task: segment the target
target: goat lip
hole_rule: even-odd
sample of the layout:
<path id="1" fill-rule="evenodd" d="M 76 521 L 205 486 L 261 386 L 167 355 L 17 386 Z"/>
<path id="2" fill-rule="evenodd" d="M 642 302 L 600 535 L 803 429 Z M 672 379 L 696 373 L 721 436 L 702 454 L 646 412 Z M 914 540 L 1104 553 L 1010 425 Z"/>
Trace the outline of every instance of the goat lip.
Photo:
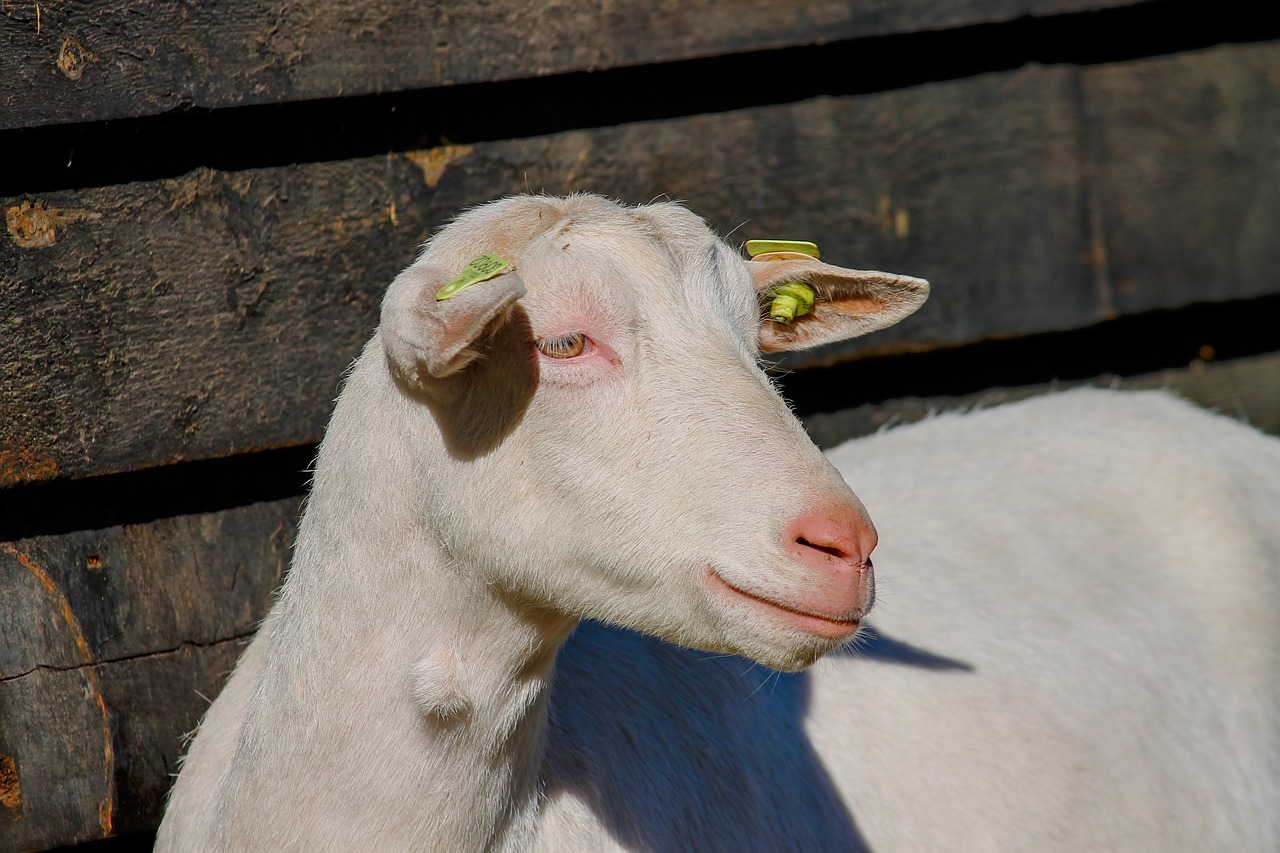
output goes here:
<path id="1" fill-rule="evenodd" d="M 810 635 L 832 640 L 843 640 L 852 636 L 860 627 L 859 617 L 843 618 L 806 611 L 741 589 L 728 582 L 712 568 L 708 573 L 708 578 L 712 585 L 736 596 L 769 608 L 772 613 L 780 617 L 788 626 Z"/>

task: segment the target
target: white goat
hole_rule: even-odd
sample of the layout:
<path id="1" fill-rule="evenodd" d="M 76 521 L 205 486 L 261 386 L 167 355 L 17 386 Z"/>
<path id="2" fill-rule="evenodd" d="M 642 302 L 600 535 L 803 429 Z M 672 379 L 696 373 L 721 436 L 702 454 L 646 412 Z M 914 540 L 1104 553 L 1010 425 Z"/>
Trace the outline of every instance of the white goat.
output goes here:
<path id="1" fill-rule="evenodd" d="M 813 260 L 744 261 L 678 205 L 626 208 L 594 196 L 510 198 L 466 213 L 438 235 L 386 295 L 381 326 L 350 373 L 323 444 L 291 571 L 271 614 L 204 721 L 172 795 L 157 850 L 709 851 L 920 850 L 1277 850 L 1280 846 L 1280 571 L 1280 442 L 1162 395 L 1075 392 L 973 414 L 945 416 L 842 446 L 829 455 L 877 510 L 888 593 L 858 649 L 844 648 L 873 602 L 869 554 L 877 538 L 858 500 L 810 442 L 757 366 L 759 352 L 814 345 L 889 324 L 922 303 L 927 286 L 917 279 L 839 269 Z M 815 310 L 784 326 L 762 318 L 759 296 L 797 279 L 817 290 Z M 515 269 L 437 301 L 437 290 L 483 252 L 513 260 Z"/>

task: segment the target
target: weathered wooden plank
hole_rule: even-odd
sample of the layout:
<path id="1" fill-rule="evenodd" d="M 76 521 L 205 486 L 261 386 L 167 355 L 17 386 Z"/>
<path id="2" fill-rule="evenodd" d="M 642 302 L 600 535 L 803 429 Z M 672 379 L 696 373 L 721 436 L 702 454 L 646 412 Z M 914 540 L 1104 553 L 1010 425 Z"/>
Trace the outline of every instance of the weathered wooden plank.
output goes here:
<path id="1" fill-rule="evenodd" d="M 1113 218 L 1128 223 L 1099 251 L 1097 223 L 1135 181 L 1160 171 L 1144 159 L 1107 158 L 1097 140 L 1146 133 L 1148 117 L 1109 103 L 1108 98 L 1214 99 L 1223 108 L 1202 113 L 1184 104 L 1178 121 L 1159 132 L 1161 157 L 1192 153 L 1213 174 L 1180 189 L 1180 200 L 1250 224 L 1234 237 L 1229 259 L 1213 253 L 1189 270 L 1162 267 L 1123 301 L 1125 311 L 1274 292 L 1280 285 L 1268 263 L 1280 225 L 1280 161 L 1272 144 L 1280 135 L 1280 104 L 1272 95 L 1280 45 L 1235 46 L 1112 67 L 1037 67 L 861 97 L 819 98 L 795 104 L 349 161 L 229 173 L 196 172 L 177 180 L 5 199 L 8 236 L 0 240 L 0 356 L 7 372 L 0 388 L 0 485 L 124 469 L 318 440 L 341 372 L 373 328 L 382 291 L 430 229 L 460 207 L 512 191 L 592 189 L 633 201 L 648 201 L 661 191 L 682 199 L 725 232 L 815 239 L 836 263 L 905 271 L 934 280 L 934 296 L 920 314 L 895 329 L 790 362 L 819 363 L 881 348 L 917 348 L 1088 325 L 1112 315 L 1117 304 L 1100 281 L 1116 280 L 1111 266 L 1128 270 L 1154 246 L 1135 200 Z M 1158 239 L 1194 245 L 1203 226 L 1197 218 L 1162 217 Z M 1188 87 L 1170 90 L 1152 67 L 1178 73 Z M 1237 195 L 1218 189 L 1246 182 L 1252 191 Z M 1249 122 L 1218 126 L 1246 108 Z"/>
<path id="2" fill-rule="evenodd" d="M 392 0 L 263 0 L 230 4 L 149 0 L 70 0 L 60 3 L 8 0 L 0 7 L 0 129 L 156 114 L 186 106 L 217 107 L 314 99 L 636 65 L 849 38 L 934 29 L 1014 18 L 1137 4 L 1142 0 L 964 0 L 960 2 L 871 0 L 853 4 L 838 0 L 783 5 L 765 0 L 625 0 L 604 5 L 588 0 L 505 0 L 483 3 L 399 3 Z"/>
<path id="3" fill-rule="evenodd" d="M 193 730 L 208 704 L 204 697 L 216 696 L 242 648 L 243 641 L 231 640 L 204 646 L 191 645 L 151 655 L 71 669 L 40 669 L 19 677 L 0 679 L 0 844 L 0 853 L 42 849 L 154 827 L 159 821 L 171 779 L 183 750 L 183 735 Z"/>
<path id="4" fill-rule="evenodd" d="M 281 543 L 290 539 L 296 500 L 227 510 L 192 519 L 165 519 L 122 531 L 47 537 L 0 548 L 0 599 L 9 602 L 22 583 L 34 588 L 34 598 L 8 610 L 0 638 L 69 630 L 53 599 L 60 596 L 83 626 L 114 624 L 119 632 L 105 643 L 84 627 L 85 642 L 43 640 L 41 659 L 22 662 L 25 671 L 0 674 L 0 852 L 39 848 L 121 832 L 147 829 L 157 822 L 184 732 L 191 730 L 242 647 L 239 639 L 265 612 L 278 575 Z M 1092 383 L 1136 388 L 1171 387 L 1189 398 L 1280 433 L 1280 353 L 1115 381 L 1105 377 Z M 805 419 L 818 443 L 828 446 L 894 422 L 916 420 L 933 410 L 999 403 L 1053 390 L 1049 385 L 991 391 L 960 398 L 908 399 Z M 95 573 L 120 573 L 120 553 L 103 544 L 104 567 L 86 572 L 83 553 L 88 535 L 147 544 L 134 546 L 126 571 L 139 579 L 105 595 Z M 14 563 L 15 552 L 38 555 L 41 571 L 57 581 L 57 597 L 26 567 Z M 171 593 L 183 585 L 191 591 L 189 600 L 174 600 Z M 222 615 L 210 622 L 199 612 L 211 606 Z M 176 606 L 191 611 L 177 619 L 171 613 Z M 206 559 L 202 553 L 246 556 Z M 52 626 L 45 626 L 44 612 L 54 611 Z M 157 597 L 151 584 L 171 591 Z"/>
<path id="5" fill-rule="evenodd" d="M 299 509 L 297 498 L 203 514 L 174 517 L 149 523 L 0 543 L 0 602 L 0 680 L 18 677 L 43 667 L 69 668 L 174 649 L 185 643 L 209 643 L 251 633 L 265 613 L 264 604 L 281 581 Z"/>
<path id="6" fill-rule="evenodd" d="M 1043 323 L 1045 316 L 1060 310 L 1062 297 L 1053 291 L 1060 283 L 1072 288 L 1096 319 L 1215 300 L 1251 297 L 1280 292 L 1280 281 L 1275 274 L 1280 256 L 1280 130 L 1280 47 L 1268 43 L 1073 69 L 1076 137 L 1067 158 L 1053 162 L 1039 180 L 1056 183 L 1055 171 L 1079 169 L 1078 184 L 1057 209 L 1023 209 L 1030 222 L 1002 236 L 1007 257 L 984 253 L 985 241 L 978 239 L 966 257 L 965 240 L 933 244 L 953 256 L 929 258 L 920 269 L 936 283 L 931 310 L 960 311 L 954 339 L 964 338 L 959 329 L 985 327 L 984 336 L 998 336 L 1076 327 L 1082 314 L 1068 312 L 1057 322 Z M 986 208 L 1003 194 L 985 190 L 963 182 L 909 206 L 913 228 L 920 216 L 966 208 L 980 226 L 1004 228 Z M 1000 162 L 967 179 L 1020 182 L 1042 165 L 1009 149 L 990 152 Z M 1009 264 L 1022 254 L 1056 253 L 1062 265 L 1080 264 L 1067 276 L 1018 285 L 1010 279 L 1036 270 Z M 1033 222 L 1042 217 L 1064 228 L 1073 216 L 1084 234 L 1079 256 L 1066 256 L 1073 244 L 1054 241 L 1047 226 Z M 863 341 L 838 345 L 796 364 L 833 361 L 865 349 Z M 1001 139 L 974 134 L 971 145 L 999 146 Z M 945 162 L 948 182 L 969 162 Z M 943 305 L 955 288 L 964 293 L 962 306 Z M 895 264 L 898 258 L 872 254 L 872 263 Z M 971 315 L 988 312 L 994 321 L 985 325 Z M 1075 277 L 1083 270 L 1091 283 L 1086 290 Z"/>
<path id="7" fill-rule="evenodd" d="M 1167 389 L 1202 406 L 1243 421 L 1267 432 L 1280 435 L 1280 352 L 1219 363 L 1197 362 L 1187 368 L 1129 377 L 1102 376 L 1085 381 L 990 389 L 968 395 L 904 398 L 832 412 L 808 415 L 802 419 L 811 437 L 820 447 L 830 448 L 850 439 L 869 434 L 896 424 L 918 421 L 938 412 L 989 407 L 1074 387 L 1086 386 L 1132 390 Z"/>
<path id="8" fill-rule="evenodd" d="M 155 826 L 185 733 L 192 729 L 206 705 L 202 696 L 214 696 L 247 638 L 265 615 L 283 573 L 296 526 L 298 497 L 209 513 L 162 519 L 149 523 L 0 543 L 0 692 L 0 851 L 36 849 Z"/>
<path id="9" fill-rule="evenodd" d="M 1193 55 L 1091 68 L 1082 80 L 1093 162 L 1090 188 L 1095 197 L 1091 225 L 1094 250 L 1103 253 L 1096 278 L 1106 308 L 1122 314 L 1157 306 L 1178 305 L 1204 298 L 1199 283 L 1208 280 L 1232 283 L 1232 291 L 1240 296 L 1274 292 L 1280 263 L 1280 229 L 1272 214 L 1280 203 L 1280 117 L 1276 110 L 1280 65 L 1268 60 L 1265 49 L 1233 52 L 1228 62 L 1200 64 Z"/>

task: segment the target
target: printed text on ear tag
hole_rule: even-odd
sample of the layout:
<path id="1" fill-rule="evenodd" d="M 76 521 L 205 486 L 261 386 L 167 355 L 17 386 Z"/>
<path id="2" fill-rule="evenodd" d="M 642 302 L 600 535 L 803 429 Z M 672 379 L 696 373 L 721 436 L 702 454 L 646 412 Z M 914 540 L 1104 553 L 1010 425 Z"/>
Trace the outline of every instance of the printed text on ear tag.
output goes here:
<path id="1" fill-rule="evenodd" d="M 510 261 L 491 253 L 486 253 L 470 261 L 455 278 L 440 288 L 435 297 L 437 301 L 448 299 L 471 285 L 491 279 L 511 269 Z"/>

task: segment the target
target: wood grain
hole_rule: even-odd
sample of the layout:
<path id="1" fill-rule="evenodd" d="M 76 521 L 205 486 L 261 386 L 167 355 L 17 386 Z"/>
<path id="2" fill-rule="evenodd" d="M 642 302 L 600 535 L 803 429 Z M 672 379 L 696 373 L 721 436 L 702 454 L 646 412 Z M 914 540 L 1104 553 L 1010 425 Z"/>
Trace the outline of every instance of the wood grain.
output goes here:
<path id="1" fill-rule="evenodd" d="M 1137 0 L 924 0 L 847 3 L 840 0 L 780 4 L 764 0 L 623 0 L 605 5 L 587 0 L 504 0 L 482 3 L 400 3 L 389 0 L 263 0 L 213 5 L 196 1 L 72 0 L 58 3 L 6 0 L 0 13 L 0 129 L 150 115 L 187 107 L 213 108 L 327 98 L 586 71 L 871 36 L 1003 21 L 1029 14 L 1043 15 L 1139 4 Z"/>
<path id="2" fill-rule="evenodd" d="M 1153 307 L 1183 304 L 1205 298 L 1197 282 L 1212 280 L 1240 297 L 1274 292 L 1280 265 L 1280 233 L 1272 214 L 1280 205 L 1280 117 L 1275 93 L 1280 92 L 1280 65 L 1271 61 L 1266 47 L 1222 53 L 1222 62 L 1199 61 L 1218 52 L 1212 51 L 1090 68 L 1081 81 L 1091 149 L 1090 189 L 1097 199 L 1095 220 L 1090 223 L 1091 245 L 1103 256 L 1098 281 L 1106 309 L 1122 314 Z"/>
<path id="3" fill-rule="evenodd" d="M 290 498 L 210 513 L 162 519 L 149 523 L 0 543 L 0 723 L 0 852 L 35 849 L 154 827 L 159 818 L 185 733 L 191 731 L 234 663 L 244 642 L 256 629 L 281 581 L 296 527 L 299 499 Z"/>
<path id="4" fill-rule="evenodd" d="M 209 643 L 252 632 L 264 614 L 262 603 L 279 584 L 288 559 L 298 508 L 297 497 L 216 512 L 174 517 L 146 523 L 0 543 L 0 635 L 0 680 L 23 676 L 39 668 L 69 668 L 174 649 L 185 643 Z"/>
<path id="5" fill-rule="evenodd" d="M 193 730 L 208 704 L 204 697 L 216 696 L 242 648 L 242 641 L 232 640 L 203 646 L 187 644 L 175 650 L 72 669 L 40 669 L 19 677 L 0 680 L 0 767 L 11 768 L 8 789 L 13 796 L 0 801 L 0 853 L 42 849 L 153 828 L 159 823 L 172 774 L 184 749 L 184 735 Z"/>
<path id="6" fill-rule="evenodd" d="M 682 199 L 724 233 L 814 239 L 834 263 L 907 272 L 932 279 L 935 294 L 920 313 L 895 329 L 792 359 L 795 367 L 880 351 L 914 349 L 1086 326 L 1116 314 L 1277 292 L 1274 233 L 1280 233 L 1280 102 L 1272 96 L 1280 69 L 1280 45 L 1233 46 L 1119 65 L 1036 67 L 866 96 L 817 98 L 800 103 L 339 162 L 225 173 L 199 171 L 174 180 L 5 199 L 8 233 L 0 239 L 0 356 L 7 370 L 0 392 L 0 485 L 88 475 L 318 440 L 341 375 L 375 325 L 381 292 L 423 238 L 460 207 L 514 191 L 591 189 L 638 203 L 662 193 Z M 1208 227 L 1198 208 L 1227 225 Z"/>

